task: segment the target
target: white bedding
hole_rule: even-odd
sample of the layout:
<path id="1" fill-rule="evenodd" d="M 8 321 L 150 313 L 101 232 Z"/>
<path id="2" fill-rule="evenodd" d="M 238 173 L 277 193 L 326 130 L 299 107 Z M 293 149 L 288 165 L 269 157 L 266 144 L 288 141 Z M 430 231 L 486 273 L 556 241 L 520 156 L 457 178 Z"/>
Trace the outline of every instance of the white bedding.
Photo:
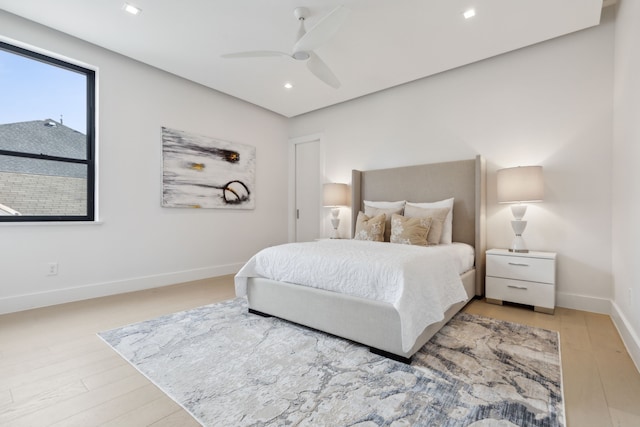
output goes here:
<path id="1" fill-rule="evenodd" d="M 402 345 L 404 351 L 409 351 L 417 338 L 428 325 L 443 320 L 445 311 L 452 305 L 468 299 L 459 275 L 472 266 L 473 247 L 459 243 L 426 247 L 354 240 L 323 240 L 318 242 L 294 243 L 267 248 L 251 258 L 235 277 L 236 295 L 245 296 L 248 277 L 261 277 L 343 293 L 362 298 L 379 300 L 393 305 L 398 311 L 402 328 Z"/>

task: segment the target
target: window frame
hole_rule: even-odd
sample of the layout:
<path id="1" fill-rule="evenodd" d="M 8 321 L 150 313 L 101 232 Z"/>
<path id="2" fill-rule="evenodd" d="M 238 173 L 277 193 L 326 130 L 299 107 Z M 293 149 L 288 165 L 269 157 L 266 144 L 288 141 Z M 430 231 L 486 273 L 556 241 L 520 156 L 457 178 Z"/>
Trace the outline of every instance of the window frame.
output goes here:
<path id="1" fill-rule="evenodd" d="M 69 71 L 83 74 L 86 78 L 86 159 L 80 159 L 0 149 L 0 155 L 34 159 L 87 165 L 86 215 L 0 215 L 0 223 L 60 222 L 93 222 L 97 221 L 96 214 L 96 133 L 97 71 L 66 58 L 56 57 L 55 54 L 38 52 L 36 48 L 19 46 L 14 43 L 0 39 L 0 49 L 37 61 Z"/>

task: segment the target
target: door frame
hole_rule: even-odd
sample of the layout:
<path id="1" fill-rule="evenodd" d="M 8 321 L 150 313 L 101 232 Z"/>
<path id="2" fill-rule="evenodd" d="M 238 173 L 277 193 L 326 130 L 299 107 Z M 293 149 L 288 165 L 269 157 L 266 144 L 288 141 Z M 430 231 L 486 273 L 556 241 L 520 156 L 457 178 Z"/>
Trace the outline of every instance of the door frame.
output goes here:
<path id="1" fill-rule="evenodd" d="M 292 138 L 289 139 L 289 145 L 288 149 L 289 153 L 288 204 L 287 214 L 288 220 L 288 242 L 295 242 L 296 234 L 296 197 L 295 193 L 296 185 L 296 145 L 299 144 L 318 141 L 319 145 L 319 164 L 320 176 L 318 177 L 320 186 L 325 182 L 325 150 L 322 132 L 308 135 Z M 322 186 L 320 191 L 322 195 Z M 319 216 L 322 220 L 322 215 Z M 319 227 L 322 226 L 320 222 Z"/>

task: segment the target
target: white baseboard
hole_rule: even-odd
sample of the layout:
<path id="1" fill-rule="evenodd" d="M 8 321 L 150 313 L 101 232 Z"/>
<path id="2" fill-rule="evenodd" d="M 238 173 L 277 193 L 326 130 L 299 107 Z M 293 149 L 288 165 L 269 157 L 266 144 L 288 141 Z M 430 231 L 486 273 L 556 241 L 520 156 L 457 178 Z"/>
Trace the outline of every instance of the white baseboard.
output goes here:
<path id="1" fill-rule="evenodd" d="M 245 263 L 239 263 L 219 266 L 214 266 L 177 272 L 140 277 L 109 282 L 99 283 L 28 294 L 0 298 L 0 314 L 4 314 L 88 299 L 160 287 L 179 283 L 237 273 Z"/>
<path id="2" fill-rule="evenodd" d="M 611 307 L 612 301 L 607 298 L 601 298 L 576 294 L 558 292 L 556 295 L 556 306 L 578 310 L 610 315 L 611 313 Z"/>
<path id="3" fill-rule="evenodd" d="M 615 302 L 612 301 L 611 305 L 612 305 L 611 317 L 625 345 L 630 356 L 634 362 L 637 369 L 640 373 L 640 339 L 637 333 L 633 328 L 626 317 Z"/>

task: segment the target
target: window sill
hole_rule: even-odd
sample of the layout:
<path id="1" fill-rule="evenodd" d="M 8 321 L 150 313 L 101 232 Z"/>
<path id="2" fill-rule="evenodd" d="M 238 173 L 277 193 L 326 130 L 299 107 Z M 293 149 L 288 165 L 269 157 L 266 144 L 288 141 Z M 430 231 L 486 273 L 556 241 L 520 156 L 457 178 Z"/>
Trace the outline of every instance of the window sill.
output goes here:
<path id="1" fill-rule="evenodd" d="M 66 225 L 76 226 L 78 225 L 85 226 L 102 225 L 104 222 L 100 220 L 96 220 L 92 221 L 37 221 L 31 222 L 27 221 L 23 222 L 0 222 L 0 227 L 7 226 L 68 226 Z"/>

